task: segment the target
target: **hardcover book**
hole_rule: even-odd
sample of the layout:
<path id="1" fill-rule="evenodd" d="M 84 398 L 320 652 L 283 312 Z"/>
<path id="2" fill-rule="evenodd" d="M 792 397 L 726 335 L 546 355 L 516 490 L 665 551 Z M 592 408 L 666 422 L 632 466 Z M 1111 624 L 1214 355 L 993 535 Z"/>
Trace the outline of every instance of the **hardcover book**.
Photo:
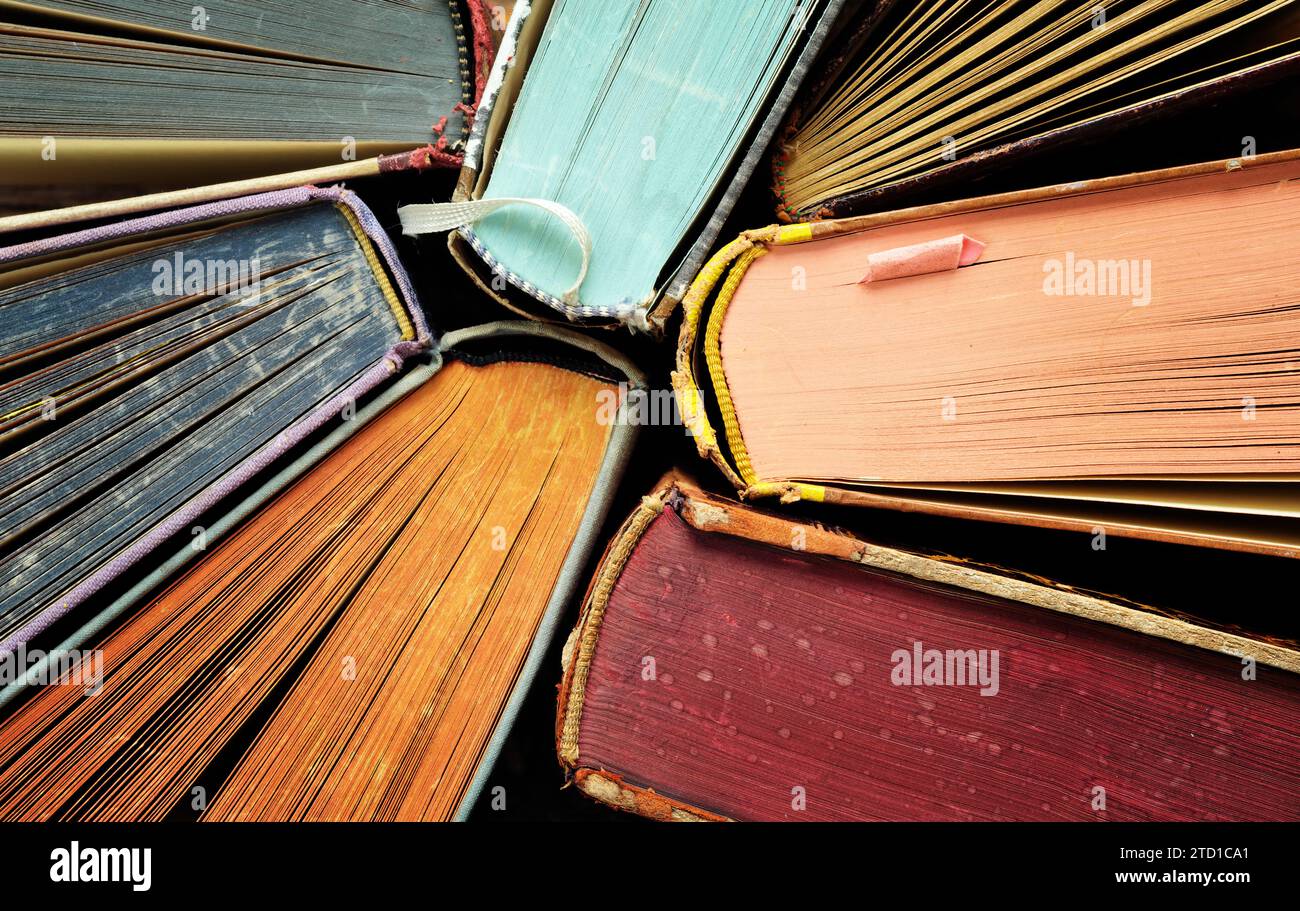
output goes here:
<path id="1" fill-rule="evenodd" d="M 1300 152 L 1285 152 L 864 216 L 752 230 L 720 251 L 696 279 L 687 298 L 674 382 L 680 408 L 702 454 L 717 464 L 744 497 L 811 499 L 1172 541 L 1294 557 L 1300 552 L 1300 378 L 1290 338 L 1300 279 L 1297 198 Z"/>
<path id="2" fill-rule="evenodd" d="M 656 331 L 685 288 L 680 276 L 691 276 L 712 245 L 742 186 L 754 169 L 844 0 L 766 0 L 736 5 L 672 0 L 609 3 L 592 0 L 517 2 L 470 137 L 455 199 L 479 207 L 448 239 L 455 257 L 494 299 L 527 315 L 609 324 L 621 322 Z M 422 223 L 415 206 L 403 211 L 407 234 L 446 228 Z"/>
<path id="3" fill-rule="evenodd" d="M 46 686 L 33 694 L 16 683 L 0 696 L 16 705 L 0 727 L 0 818 L 8 820 L 443 820 L 465 815 L 483 785 L 565 607 L 571 602 L 636 430 L 631 424 L 596 419 L 604 398 L 645 383 L 618 353 L 581 336 L 533 323 L 499 323 L 447 333 L 423 361 L 302 457 L 292 469 L 235 509 L 246 520 L 169 584 L 138 602 L 114 624 L 99 619 L 63 645 L 101 656 L 93 699 L 76 685 Z"/>
<path id="4" fill-rule="evenodd" d="M 880 821 L 1293 820 L 1300 811 L 1300 654 L 1295 643 L 1256 637 L 992 568 L 887 548 L 703 493 L 688 482 L 672 478 L 635 509 L 605 553 L 566 648 L 556 727 L 558 754 L 567 775 L 585 794 L 614 807 L 662 820 Z"/>
<path id="5" fill-rule="evenodd" d="M 33 209 L 191 186 L 197 172 L 209 183 L 350 162 L 427 147 L 420 164 L 458 168 L 474 108 L 491 62 L 492 40 L 482 0 L 423 0 L 359 3 L 354 0 L 319 0 L 305 18 L 301 4 L 282 0 L 224 3 L 209 8 L 148 0 L 118 0 L 106 3 L 77 0 L 5 0 L 0 3 L 0 89 L 8 100 L 0 119 L 0 194 Z"/>
<path id="6" fill-rule="evenodd" d="M 975 0 L 934 3 L 917 0 L 879 0 L 864 6 L 785 124 L 773 162 L 779 217 L 786 222 L 852 216 L 896 207 L 908 198 L 932 190 L 949 195 L 964 183 L 1017 167 L 1034 154 L 1096 140 L 1279 81 L 1300 67 L 1300 5 L 1291 0 L 1228 0 L 1224 2 L 1085 2 L 991 3 Z M 1150 166 L 1172 166 L 1196 161 L 1171 143 Z"/>
<path id="7" fill-rule="evenodd" d="M 354 194 L 336 189 L 300 188 L 154 214 L 0 248 L 0 562 L 0 652 L 13 651 L 88 609 L 178 536 L 208 538 L 214 511 L 330 424 L 350 418 L 358 402 L 389 381 L 408 356 L 426 349 L 432 341 L 387 237 Z"/>

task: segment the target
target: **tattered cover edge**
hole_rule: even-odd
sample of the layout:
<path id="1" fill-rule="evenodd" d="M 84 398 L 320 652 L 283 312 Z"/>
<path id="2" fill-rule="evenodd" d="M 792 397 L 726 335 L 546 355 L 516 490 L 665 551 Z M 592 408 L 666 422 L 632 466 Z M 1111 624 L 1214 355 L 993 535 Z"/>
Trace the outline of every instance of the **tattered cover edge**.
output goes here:
<path id="1" fill-rule="evenodd" d="M 493 131 L 500 135 L 508 124 L 518 85 L 503 96 L 507 75 L 524 56 L 525 69 L 535 47 L 536 40 L 549 12 L 550 0 L 536 0 L 540 10 L 534 13 L 534 0 L 517 0 L 511 14 L 491 65 L 484 74 L 478 93 L 475 116 L 465 146 L 460 172 L 452 198 L 455 203 L 474 198 L 481 173 L 490 169 L 490 158 L 495 152 L 488 147 L 488 132 Z M 524 38 L 524 28 L 531 18 L 534 27 L 531 38 Z M 469 0 L 480 5 L 486 0 Z"/>
<path id="2" fill-rule="evenodd" d="M 860 565 L 864 568 L 1048 610 L 1236 658 L 1247 658 L 1290 673 L 1300 673 L 1300 650 L 1214 630 L 1181 619 L 1113 602 L 1043 580 L 1033 581 L 980 568 L 952 558 L 933 557 L 865 542 L 842 532 L 760 511 L 750 506 L 707 493 L 682 476 L 671 472 L 627 519 L 607 549 L 588 590 L 578 623 L 565 646 L 564 671 L 559 687 L 556 727 L 556 753 L 567 777 L 589 796 L 615 807 L 662 820 L 726 820 L 722 816 L 627 782 L 618 773 L 582 765 L 578 746 L 585 690 L 609 599 L 629 559 L 649 526 L 666 509 L 672 509 L 696 531 L 721 534 L 790 551 L 793 528 L 803 531 L 799 555 L 822 556 Z"/>
<path id="3" fill-rule="evenodd" d="M 285 210 L 324 200 L 345 207 L 361 230 L 357 237 L 381 287 L 387 285 L 383 267 L 391 274 L 414 337 L 396 340 L 364 373 L 334 397 L 312 409 L 255 452 L 209 484 L 66 593 L 14 635 L 0 644 L 0 653 L 32 640 L 132 567 L 152 556 L 157 548 L 279 460 L 282 454 L 316 433 L 351 404 L 375 390 L 400 371 L 408 358 L 419 356 L 432 347 L 432 337 L 409 280 L 388 237 L 373 214 L 355 194 L 340 188 L 303 187 L 229 200 L 133 219 L 0 249 L 0 264 L 63 251 L 79 246 L 220 217 Z M 367 241 L 381 252 L 382 265 L 365 246 Z M 10 690 L 26 681 L 5 689 L 0 705 L 13 696 Z"/>
<path id="4" fill-rule="evenodd" d="M 609 597 L 628 559 L 648 527 L 663 511 L 671 498 L 678 495 L 679 487 L 688 483 L 671 472 L 652 494 L 644 497 L 607 546 L 585 595 L 578 622 L 566 641 L 563 653 L 563 675 L 559 685 L 555 734 L 557 756 L 567 779 L 591 798 L 616 808 L 662 821 L 732 821 L 725 817 L 625 781 L 618 773 L 581 766 L 578 751 L 578 738 L 586 683 Z"/>
<path id="5" fill-rule="evenodd" d="M 1213 79 L 1076 123 L 1001 144 L 915 176 L 902 178 L 885 185 L 832 198 L 814 208 L 793 212 L 785 204 L 777 167 L 784 159 L 773 161 L 774 179 L 772 189 L 777 202 L 777 218 L 782 221 L 845 218 L 917 192 L 947 186 L 968 177 L 974 177 L 1073 141 L 1101 139 L 1133 126 L 1149 123 L 1163 115 L 1182 112 L 1199 103 L 1208 103 L 1230 97 L 1236 92 L 1265 85 L 1300 71 L 1300 51 L 1275 60 L 1259 64 L 1242 71 Z"/>
<path id="6" fill-rule="evenodd" d="M 470 72 L 470 77 L 467 81 L 471 97 L 466 103 L 471 108 L 465 127 L 467 141 L 495 59 L 495 46 L 488 10 L 488 0 L 461 0 L 465 5 L 470 18 L 470 38 L 468 42 L 461 41 L 461 53 Z M 459 164 L 463 164 L 463 150 Z"/>
<path id="7" fill-rule="evenodd" d="M 704 395 L 696 375 L 696 359 L 701 323 L 713 307 L 713 291 L 725 274 L 732 291 L 744 275 L 733 265 L 751 249 L 811 241 L 905 223 L 1164 182 L 1258 168 L 1300 160 L 1300 148 L 1243 158 L 1236 158 L 1010 192 L 853 217 L 764 227 L 747 231 L 717 252 L 697 275 L 683 301 L 683 315 L 672 382 L 679 411 L 701 457 L 713 463 L 745 499 L 774 496 L 786 503 L 801 499 L 859 506 L 1070 531 L 1090 531 L 1095 523 L 1061 517 L 1044 517 L 992 506 L 958 506 L 861 491 L 832 484 L 812 484 L 789 479 L 746 478 L 732 451 L 725 452 L 707 413 Z M 1109 523 L 1107 528 L 1122 535 L 1155 541 L 1290 558 L 1300 557 L 1295 548 L 1242 539 L 1220 538 L 1129 523 Z"/>
<path id="8" fill-rule="evenodd" d="M 764 155 L 828 34 L 834 27 L 847 0 L 826 0 L 820 13 L 815 14 L 816 24 L 802 41 L 795 39 L 795 62 L 789 65 L 767 113 L 754 119 L 759 125 L 755 138 L 737 165 L 734 152 L 728 181 L 706 225 L 679 264 L 641 303 L 651 336 L 662 337 L 667 320 L 676 309 L 693 275 L 712 247 L 732 209 Z M 544 4 L 520 0 L 511 18 L 480 105 L 453 200 L 462 201 L 479 197 L 495 151 L 486 139 L 490 125 L 504 135 L 516 94 L 501 92 L 507 73 L 521 57 L 525 73 L 550 11 L 549 2 L 540 11 L 533 8 Z M 598 316 L 580 320 L 567 320 L 551 312 L 539 314 L 490 286 L 491 276 L 499 274 L 507 283 L 543 306 L 548 306 L 541 292 L 531 289 L 508 269 L 495 270 L 473 246 L 463 229 L 450 231 L 447 244 L 453 258 L 484 293 L 509 310 L 534 320 L 550 323 L 569 323 L 596 328 L 617 327 L 621 322 Z M 524 35 L 525 21 L 531 17 L 536 26 Z"/>
<path id="9" fill-rule="evenodd" d="M 562 618 L 578 592 L 582 577 L 632 452 L 639 428 L 631 422 L 614 423 L 600 468 L 593 482 L 590 496 L 518 676 L 458 807 L 455 820 L 466 821 L 489 779 L 496 761 L 523 706 L 530 688 L 546 656 Z M 446 350 L 464 342 L 505 335 L 527 336 L 564 342 L 596 356 L 625 378 L 630 391 L 648 389 L 647 378 L 632 362 L 614 349 L 572 329 L 535 322 L 500 321 L 447 333 L 440 341 L 440 350 Z"/>

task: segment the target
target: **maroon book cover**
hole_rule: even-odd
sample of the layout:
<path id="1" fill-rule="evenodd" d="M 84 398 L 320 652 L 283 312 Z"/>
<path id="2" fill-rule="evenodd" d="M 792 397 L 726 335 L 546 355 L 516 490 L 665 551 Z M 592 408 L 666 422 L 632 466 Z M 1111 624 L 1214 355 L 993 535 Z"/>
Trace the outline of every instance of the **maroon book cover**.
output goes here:
<path id="1" fill-rule="evenodd" d="M 561 762 L 583 792 L 613 805 L 661 819 L 805 820 L 1277 820 L 1300 816 L 1300 655 L 1291 644 L 1259 640 L 1008 574 L 884 548 L 715 498 L 676 480 L 642 503 L 603 559 L 567 653 L 556 732 Z"/>

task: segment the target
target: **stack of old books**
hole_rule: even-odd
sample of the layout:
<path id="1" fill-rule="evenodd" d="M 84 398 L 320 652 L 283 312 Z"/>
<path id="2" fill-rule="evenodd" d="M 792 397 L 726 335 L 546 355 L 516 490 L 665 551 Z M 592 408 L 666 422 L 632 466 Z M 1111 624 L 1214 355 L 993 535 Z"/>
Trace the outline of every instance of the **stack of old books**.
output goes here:
<path id="1" fill-rule="evenodd" d="M 1300 2 L 1140 2 L 532 0 L 505 14 L 476 0 L 387 2 L 233 3 L 208 11 L 147 0 L 0 2 L 0 163 L 0 451 L 0 820 L 446 820 L 501 808 L 503 775 L 550 794 L 561 814 L 576 790 L 616 808 L 664 820 L 1267 820 L 1300 818 L 1300 629 L 1269 585 L 1292 574 L 1300 544 L 1300 118 L 1289 119 L 1300 61 Z M 551 736 L 557 765 L 495 761 Z"/>

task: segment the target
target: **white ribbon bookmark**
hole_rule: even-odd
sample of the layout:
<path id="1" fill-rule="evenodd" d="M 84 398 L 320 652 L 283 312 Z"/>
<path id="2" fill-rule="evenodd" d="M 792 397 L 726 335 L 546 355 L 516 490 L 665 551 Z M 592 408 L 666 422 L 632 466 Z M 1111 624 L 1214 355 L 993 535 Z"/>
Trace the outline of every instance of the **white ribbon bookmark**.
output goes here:
<path id="1" fill-rule="evenodd" d="M 562 295 L 561 300 L 570 307 L 581 310 L 578 293 L 587 274 L 591 255 L 591 239 L 580 218 L 570 209 L 553 201 L 531 198 L 495 198 L 456 202 L 406 205 L 397 209 L 403 233 L 409 236 L 447 231 L 468 226 L 497 210 L 510 205 L 526 205 L 541 209 L 557 217 L 569 230 L 581 249 L 582 261 L 580 270 L 572 286 Z"/>

